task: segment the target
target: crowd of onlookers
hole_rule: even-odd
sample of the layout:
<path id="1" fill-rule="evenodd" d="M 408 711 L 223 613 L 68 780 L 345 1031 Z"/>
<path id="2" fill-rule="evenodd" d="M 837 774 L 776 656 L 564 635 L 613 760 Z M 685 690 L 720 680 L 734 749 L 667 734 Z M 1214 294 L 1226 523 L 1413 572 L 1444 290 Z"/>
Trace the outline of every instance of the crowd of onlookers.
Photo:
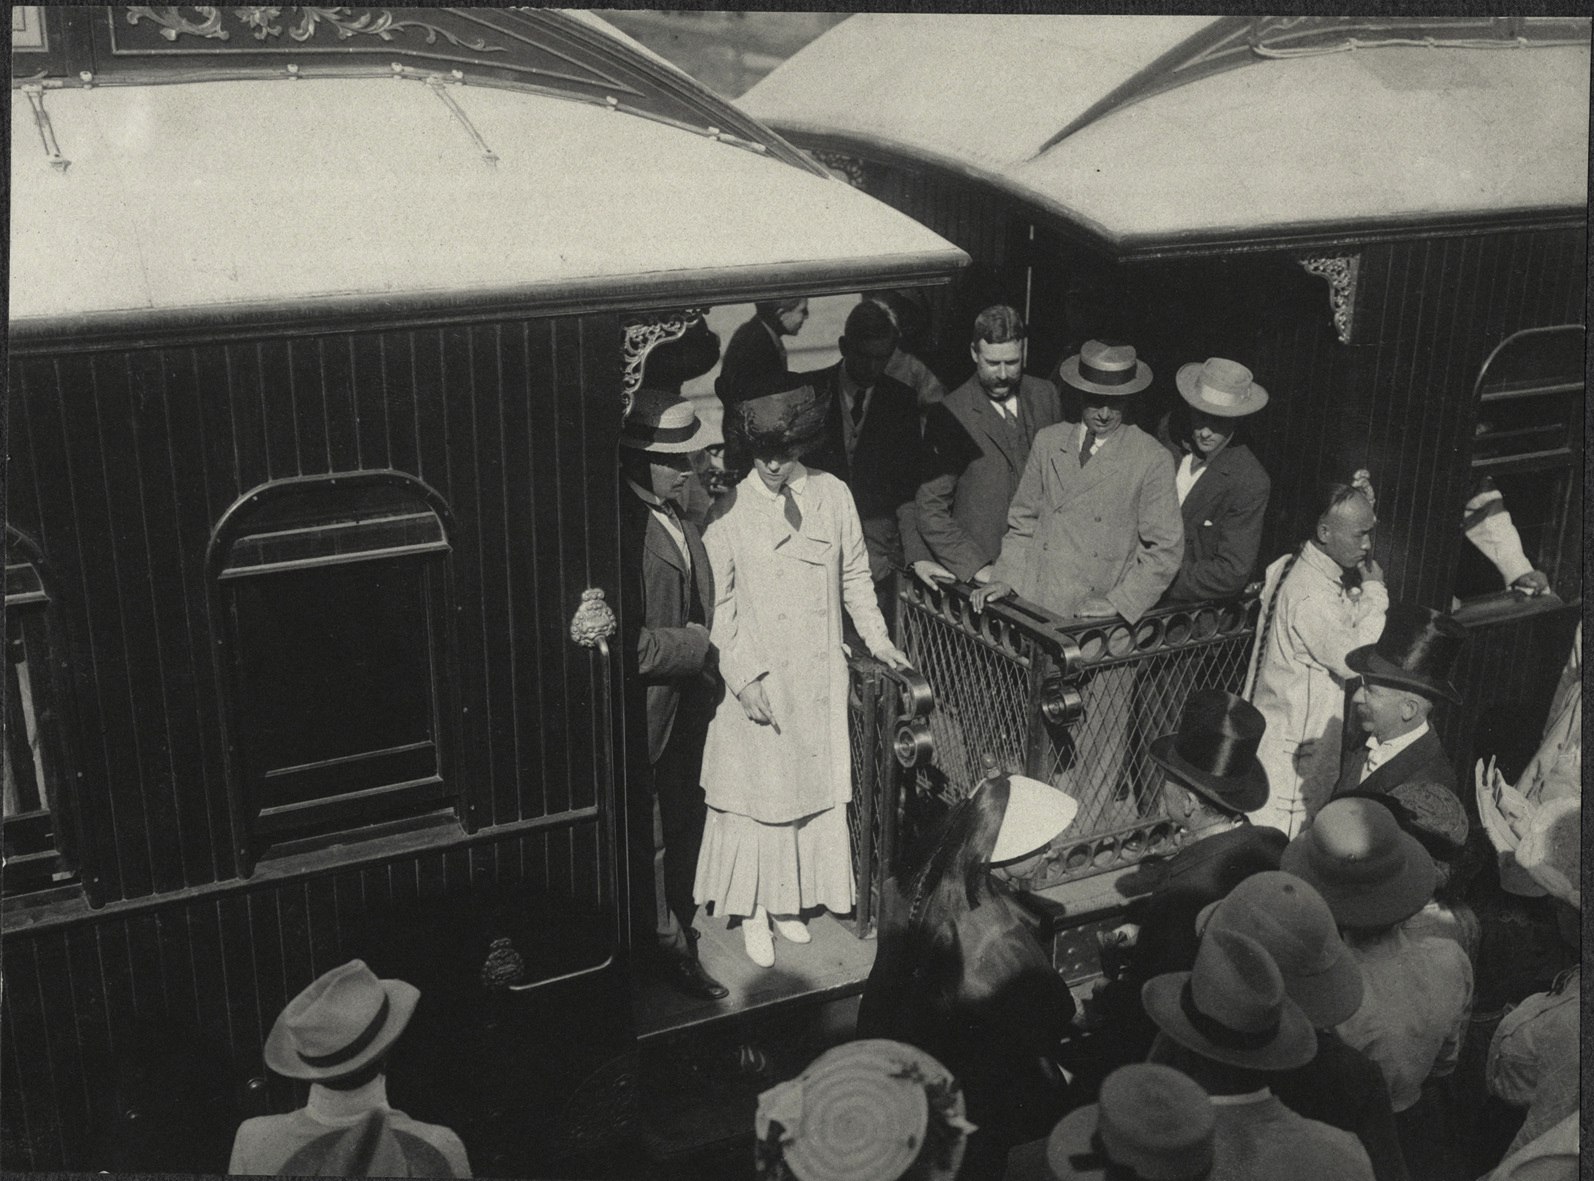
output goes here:
<path id="1" fill-rule="evenodd" d="M 1437 703 L 1459 699 L 1452 675 L 1466 632 L 1448 614 L 1390 598 L 1372 544 L 1377 498 L 1367 471 L 1322 489 L 1298 544 L 1262 571 L 1260 619 L 1244 685 L 1138 707 L 1161 718 L 1147 753 L 1162 777 L 1151 804 L 1178 824 L 1178 852 L 1145 863 L 1121 924 L 1101 937 L 1101 980 L 1078 1000 L 1058 973 L 1025 887 L 1086 800 L 1119 788 L 1129 727 L 1096 726 L 1054 782 L 993 772 L 909 849 L 882 892 L 879 944 L 851 1040 L 759 1098 L 751 1171 L 808 1181 L 916 1178 L 1371 1179 L 1572 1178 L 1577 1170 L 1578 971 L 1517 1002 L 1495 1029 L 1482 1074 L 1496 1101 L 1523 1110 L 1521 1126 L 1483 1163 L 1458 1069 L 1490 949 L 1471 899 L 1496 883 L 1576 946 L 1580 895 L 1580 632 L 1535 758 L 1512 786 L 1491 761 L 1465 796 L 1429 718 Z M 634 964 L 682 993 L 711 1002 L 729 992 L 697 954 L 699 907 L 738 926 L 752 963 L 772 967 L 777 943 L 807 944 L 809 916 L 853 909 L 846 647 L 905 666 L 881 609 L 899 570 L 928 583 L 970 583 L 974 609 L 1016 595 L 1063 617 L 1136 620 L 1157 604 L 1234 596 L 1256 576 L 1270 481 L 1242 434 L 1271 396 L 1242 364 L 1218 357 L 1187 363 L 1174 375 L 1179 407 L 1147 431 L 1129 420 L 1153 373 L 1129 345 L 1087 340 L 1046 381 L 1026 374 L 1026 327 L 1015 309 L 994 305 L 974 318 L 970 379 L 949 392 L 903 343 L 902 325 L 923 307 L 897 293 L 863 300 L 847 315 L 838 364 L 812 374 L 788 372 L 784 339 L 802 329 L 806 300 L 763 303 L 727 345 L 715 388 L 725 408 L 724 473 L 703 468 L 704 428 L 680 386 L 720 364 L 719 341 L 700 324 L 651 355 L 621 434 L 622 653 L 647 740 L 629 851 Z M 469 1171 L 458 1137 L 387 1107 L 382 1063 L 415 1006 L 415 990 L 354 962 L 321 977 L 283 1011 L 264 1052 L 274 1071 L 312 1083 L 307 1107 L 240 1128 L 231 1171 L 447 1176 Z M 1479 488 L 1462 527 L 1520 594 L 1544 591 L 1492 489 Z M 1148 692 L 1131 671 L 1110 668 L 1083 680 L 1085 709 L 1125 718 Z"/>

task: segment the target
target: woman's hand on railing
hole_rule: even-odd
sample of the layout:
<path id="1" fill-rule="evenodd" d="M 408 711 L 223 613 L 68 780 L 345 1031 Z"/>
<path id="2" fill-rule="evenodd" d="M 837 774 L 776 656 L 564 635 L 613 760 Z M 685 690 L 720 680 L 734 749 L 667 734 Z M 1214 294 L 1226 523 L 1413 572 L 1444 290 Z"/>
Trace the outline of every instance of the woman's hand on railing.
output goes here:
<path id="1" fill-rule="evenodd" d="M 956 576 L 949 570 L 933 560 L 926 559 L 912 562 L 911 570 L 914 576 L 927 587 L 935 589 L 942 584 L 956 581 Z"/>
<path id="2" fill-rule="evenodd" d="M 1012 588 L 1008 584 L 993 580 L 974 590 L 970 596 L 970 604 L 975 612 L 982 612 L 988 602 L 1009 596 L 1012 592 Z"/>
<path id="3" fill-rule="evenodd" d="M 891 670 L 905 670 L 910 668 L 909 659 L 902 650 L 894 646 L 888 646 L 873 653 L 874 657 Z"/>

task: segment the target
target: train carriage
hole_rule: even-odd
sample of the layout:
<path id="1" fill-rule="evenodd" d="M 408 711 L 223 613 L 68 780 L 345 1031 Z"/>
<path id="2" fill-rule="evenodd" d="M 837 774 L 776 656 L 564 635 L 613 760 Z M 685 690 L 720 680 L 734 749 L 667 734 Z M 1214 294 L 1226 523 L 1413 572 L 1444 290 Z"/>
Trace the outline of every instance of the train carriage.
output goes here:
<path id="1" fill-rule="evenodd" d="M 1467 705 L 1437 718 L 1464 783 L 1479 753 L 1519 766 L 1532 752 L 1581 607 L 1590 22 L 1570 17 L 969 16 L 869 13 L 842 22 L 774 69 L 738 103 L 871 193 L 965 247 L 973 264 L 939 299 L 936 362 L 950 384 L 971 372 L 963 335 L 976 309 L 1001 299 L 1028 313 L 1031 371 L 1042 374 L 1093 335 L 1132 341 L 1157 374 L 1147 426 L 1171 403 L 1177 366 L 1216 355 L 1242 360 L 1274 396 L 1248 437 L 1274 483 L 1261 560 L 1284 552 L 1307 533 L 1298 515 L 1316 481 L 1370 468 L 1378 494 L 1378 549 L 1394 595 L 1441 609 L 1456 608 L 1473 633 L 1459 672 Z M 1483 477 L 1492 478 L 1554 593 L 1529 600 L 1510 593 L 1461 533 L 1463 506 Z M 1167 636 L 1190 622 L 1120 635 L 1119 659 L 1172 660 Z M 927 662 L 934 643 L 965 654 L 979 637 L 936 630 L 932 611 L 910 656 Z M 1233 666 L 1216 676 L 1239 688 Z"/>
<path id="2" fill-rule="evenodd" d="M 585 1155 L 628 1151 L 623 1088 L 577 1089 L 635 1046 L 626 961 L 625 771 L 643 732 L 613 636 L 618 567 L 616 437 L 646 356 L 712 304 L 943 281 L 967 261 L 960 249 L 853 188 L 598 19 L 555 10 L 121 6 L 13 8 L 6 598 L 8 696 L 4 894 L 4 1162 L 9 1169 L 221 1171 L 237 1120 L 295 1104 L 294 1086 L 264 1070 L 259 1049 L 276 1013 L 310 978 L 356 954 L 421 986 L 427 999 L 394 1067 L 394 1102 L 459 1129 L 484 1174 L 578 1172 Z"/>

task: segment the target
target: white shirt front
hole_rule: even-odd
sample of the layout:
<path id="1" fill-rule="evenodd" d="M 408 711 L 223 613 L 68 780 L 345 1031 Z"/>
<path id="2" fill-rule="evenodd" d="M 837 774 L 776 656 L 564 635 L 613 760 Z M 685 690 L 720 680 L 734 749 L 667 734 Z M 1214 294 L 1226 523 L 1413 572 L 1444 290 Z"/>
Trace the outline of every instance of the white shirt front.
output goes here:
<path id="1" fill-rule="evenodd" d="M 1198 468 L 1193 466 L 1194 454 L 1186 452 L 1180 462 L 1176 471 L 1175 487 L 1179 503 L 1183 505 L 1190 491 L 1209 465 L 1205 462 Z"/>
<path id="2" fill-rule="evenodd" d="M 1428 722 L 1424 721 L 1417 728 L 1386 742 L 1381 742 L 1371 735 L 1366 742 L 1367 751 L 1360 779 L 1363 783 L 1380 766 L 1384 764 L 1415 742 L 1430 729 Z"/>

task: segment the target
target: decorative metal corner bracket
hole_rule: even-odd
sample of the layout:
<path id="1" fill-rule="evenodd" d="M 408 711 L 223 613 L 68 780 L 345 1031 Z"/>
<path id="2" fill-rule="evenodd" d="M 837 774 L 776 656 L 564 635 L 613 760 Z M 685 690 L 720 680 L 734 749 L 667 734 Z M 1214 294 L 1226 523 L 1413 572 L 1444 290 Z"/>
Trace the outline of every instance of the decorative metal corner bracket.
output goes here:
<path id="1" fill-rule="evenodd" d="M 629 320 L 624 326 L 624 367 L 622 391 L 622 416 L 629 415 L 636 391 L 641 387 L 643 371 L 647 356 L 657 345 L 682 338 L 695 322 L 702 319 L 706 309 L 689 309 Z"/>
<path id="2" fill-rule="evenodd" d="M 810 152 L 811 156 L 823 166 L 846 181 L 849 185 L 860 190 L 865 190 L 863 162 L 857 158 L 839 152 L 815 149 Z"/>
<path id="3" fill-rule="evenodd" d="M 64 173 L 70 165 L 70 161 L 64 157 L 60 149 L 49 115 L 44 106 L 44 91 L 42 86 L 37 84 L 27 84 L 21 88 L 28 99 L 49 165 Z"/>
<path id="4" fill-rule="evenodd" d="M 1298 262 L 1307 273 L 1324 279 L 1330 287 L 1330 303 L 1334 322 L 1339 341 L 1344 344 L 1351 344 L 1353 335 L 1357 283 L 1360 257 L 1358 253 L 1348 255 L 1308 256 L 1299 258 Z"/>

